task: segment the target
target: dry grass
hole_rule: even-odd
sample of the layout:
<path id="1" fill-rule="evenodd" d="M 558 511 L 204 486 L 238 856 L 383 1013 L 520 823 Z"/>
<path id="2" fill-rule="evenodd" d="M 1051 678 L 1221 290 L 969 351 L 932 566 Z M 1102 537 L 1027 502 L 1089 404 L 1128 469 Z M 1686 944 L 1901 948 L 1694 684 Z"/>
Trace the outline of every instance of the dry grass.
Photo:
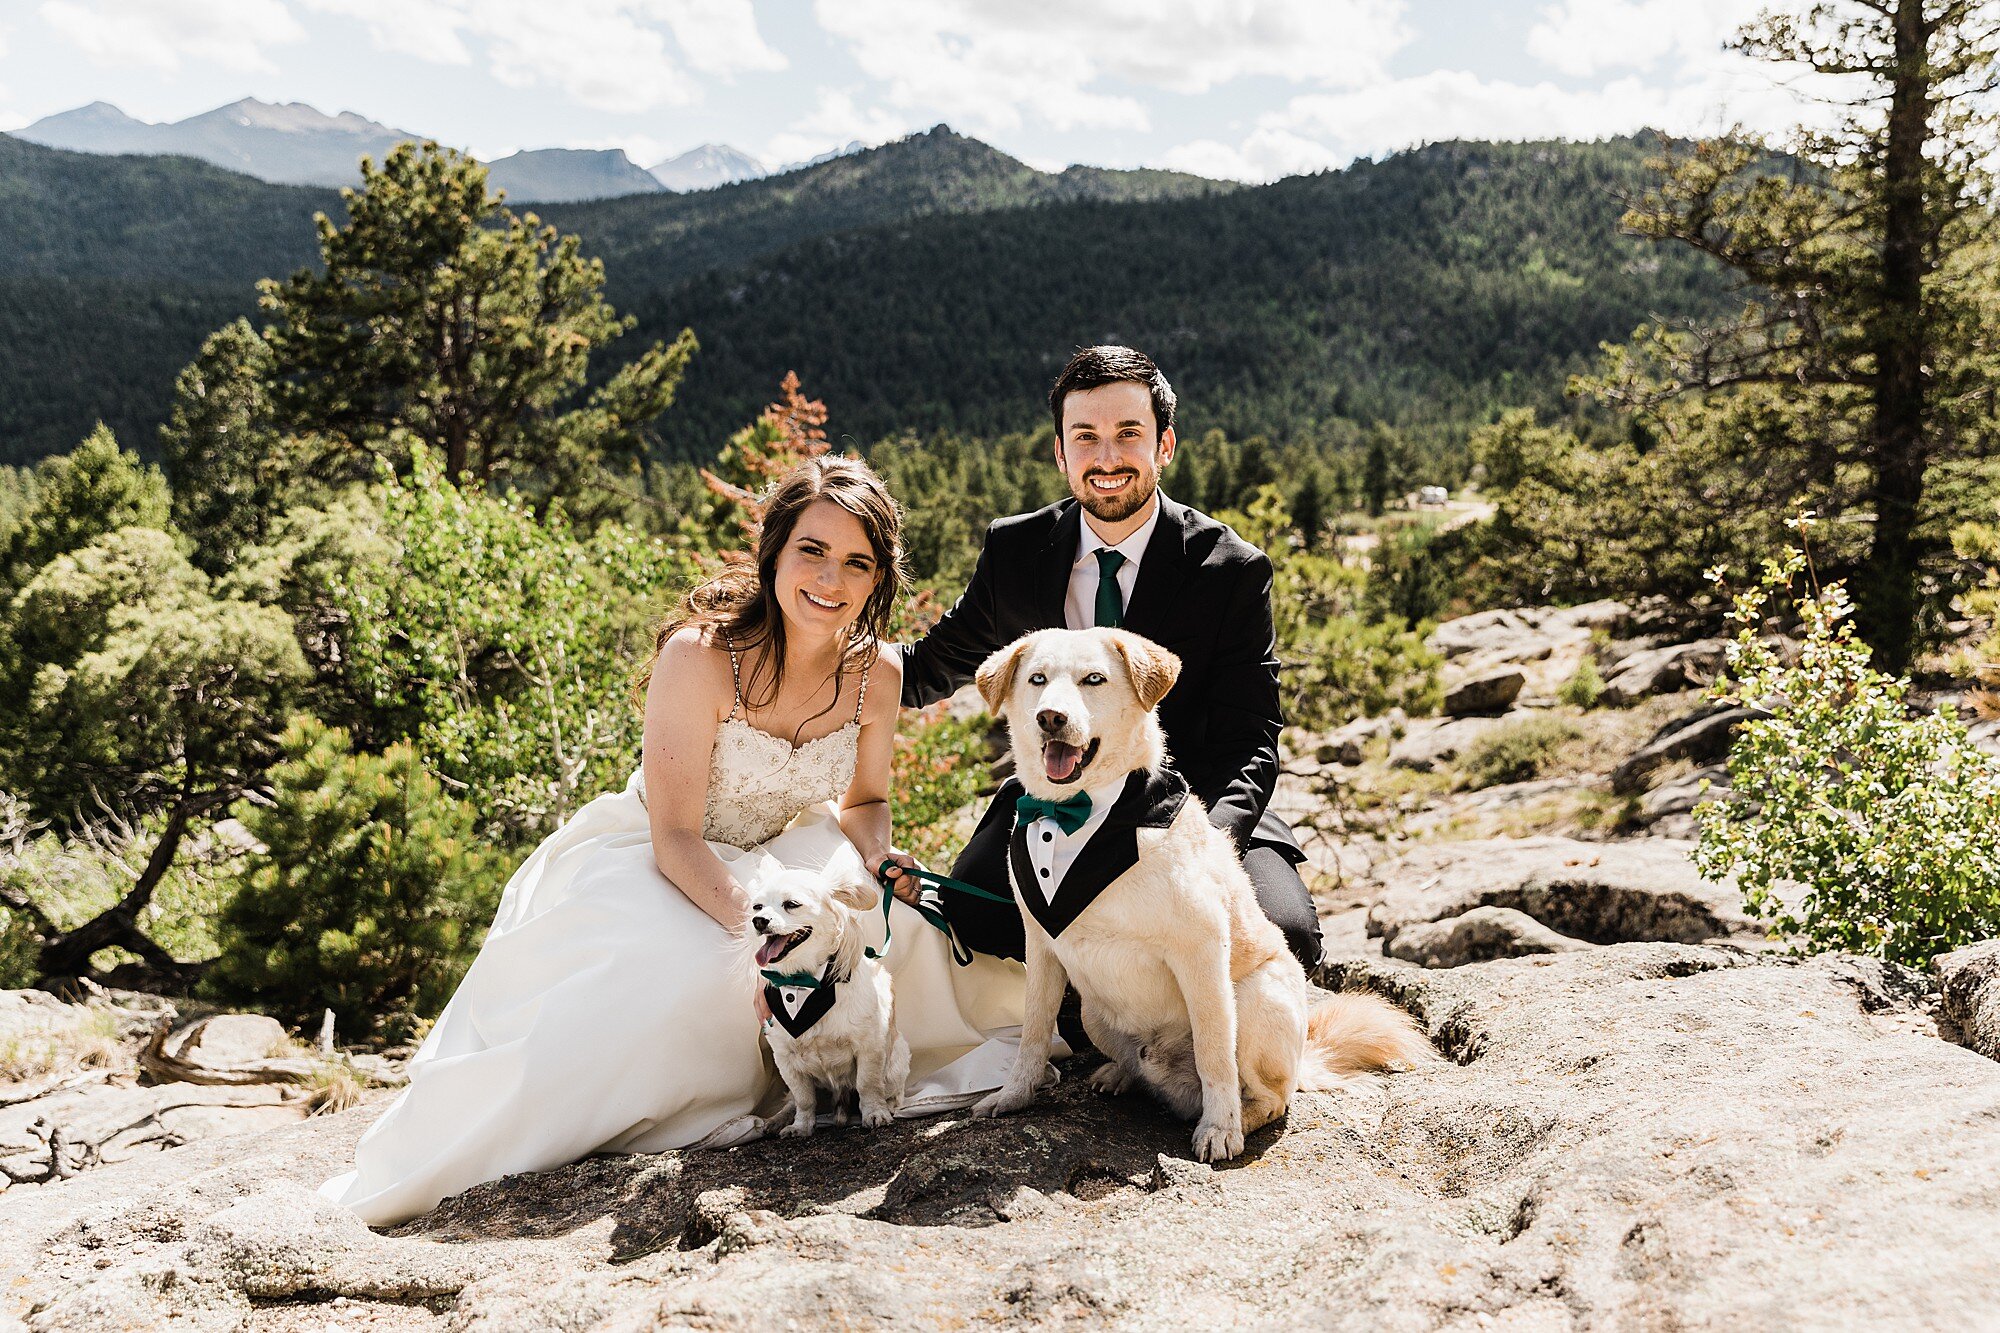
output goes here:
<path id="1" fill-rule="evenodd" d="M 18 1003 L 0 1011 L 0 1082 L 22 1082 L 82 1069 L 135 1069 L 135 1053 L 121 1040 L 116 1015 L 99 1008 L 71 1005 Z"/>
<path id="2" fill-rule="evenodd" d="M 1576 787 L 1553 791 L 1532 799 L 1495 808 L 1471 809 L 1450 815 L 1432 831 L 1430 837 L 1448 841 L 1496 838 L 1522 838 L 1538 836 L 1586 837 L 1616 827 L 1629 802 L 1597 788 Z"/>
<path id="3" fill-rule="evenodd" d="M 337 1054 L 330 1058 L 315 1056 L 312 1074 L 304 1086 L 308 1092 L 306 1107 L 308 1116 L 337 1113 L 359 1103 L 370 1085 L 366 1077 L 344 1057 Z"/>

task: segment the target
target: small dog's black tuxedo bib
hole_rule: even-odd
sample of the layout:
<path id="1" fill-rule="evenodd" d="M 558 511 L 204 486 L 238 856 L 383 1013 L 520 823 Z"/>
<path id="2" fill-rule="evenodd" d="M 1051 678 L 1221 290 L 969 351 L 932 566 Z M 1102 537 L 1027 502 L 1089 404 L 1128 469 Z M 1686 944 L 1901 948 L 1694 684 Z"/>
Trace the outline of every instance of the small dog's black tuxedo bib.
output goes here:
<path id="1" fill-rule="evenodd" d="M 808 982 L 789 978 L 781 982 L 772 982 L 768 972 L 764 995 L 772 1018 L 795 1039 L 801 1037 L 831 1010 L 835 1001 L 838 983 L 832 972 L 831 959 L 819 977 Z"/>
<path id="2" fill-rule="evenodd" d="M 1106 818 L 1080 850 L 1053 893 L 1045 897 L 1037 889 L 1037 873 L 1028 852 L 1028 828 L 1037 821 L 1017 819 L 1008 847 L 1019 900 L 1052 938 L 1060 935 L 1107 887 L 1138 862 L 1137 829 L 1169 827 L 1189 795 L 1188 782 L 1170 767 L 1131 773 Z M 1011 802 L 1020 793 L 1003 788 L 995 800 Z M 1008 786 L 1019 789 L 1018 779 L 1010 779 Z"/>

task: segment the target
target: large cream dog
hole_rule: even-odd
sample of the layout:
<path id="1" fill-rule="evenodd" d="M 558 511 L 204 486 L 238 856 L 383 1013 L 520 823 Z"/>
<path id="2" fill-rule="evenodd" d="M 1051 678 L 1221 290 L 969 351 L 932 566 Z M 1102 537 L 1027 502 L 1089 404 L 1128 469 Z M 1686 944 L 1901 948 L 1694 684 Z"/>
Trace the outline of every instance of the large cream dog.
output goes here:
<path id="1" fill-rule="evenodd" d="M 1065 984 L 1081 994 L 1084 1030 L 1111 1061 L 1094 1074 L 1094 1086 L 1109 1093 L 1144 1084 L 1184 1118 L 1200 1116 L 1192 1139 L 1195 1157 L 1209 1162 L 1237 1157 L 1247 1134 L 1284 1113 L 1295 1090 L 1331 1087 L 1342 1074 L 1432 1059 L 1433 1052 L 1405 1013 L 1371 995 L 1333 995 L 1309 1006 L 1310 987 L 1280 930 L 1262 914 L 1234 846 L 1166 762 L 1164 735 L 1152 711 L 1180 674 L 1179 658 L 1150 641 L 1120 629 L 1033 632 L 989 657 L 975 677 L 988 706 L 1009 723 L 1017 776 L 1030 797 L 1055 803 L 1088 792 L 1096 827 L 1065 828 L 1058 813 L 1020 812 L 1010 848 L 1012 878 L 1026 929 L 1027 996 L 1022 1046 L 1007 1084 L 975 1107 L 977 1115 L 1001 1115 L 1029 1105 L 1042 1079 Z M 1052 859 L 1058 847 L 1074 854 L 1067 864 Z"/>

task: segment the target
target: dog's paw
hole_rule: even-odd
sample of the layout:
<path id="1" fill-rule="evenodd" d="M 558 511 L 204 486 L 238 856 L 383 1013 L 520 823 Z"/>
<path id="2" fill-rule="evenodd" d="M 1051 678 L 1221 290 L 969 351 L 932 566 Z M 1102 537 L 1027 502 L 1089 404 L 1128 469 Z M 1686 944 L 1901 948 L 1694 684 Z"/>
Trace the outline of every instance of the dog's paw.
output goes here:
<path id="1" fill-rule="evenodd" d="M 1192 1141 L 1194 1154 L 1199 1161 L 1208 1162 L 1232 1160 L 1241 1154 L 1244 1144 L 1244 1136 L 1240 1125 L 1221 1125 L 1204 1121 L 1196 1127 Z"/>
<path id="2" fill-rule="evenodd" d="M 1090 1076 L 1090 1087 L 1101 1095 L 1118 1095 L 1129 1091 L 1135 1083 L 1133 1075 L 1122 1065 L 1114 1061 L 1101 1066 Z"/>
<path id="3" fill-rule="evenodd" d="M 802 1120 L 795 1120 L 779 1131 L 780 1136 L 786 1138 L 802 1138 L 809 1137 L 814 1133 L 815 1123 L 812 1119 Z"/>
<path id="4" fill-rule="evenodd" d="M 894 1121 L 894 1112 L 886 1105 L 869 1108 L 863 1108 L 860 1118 L 863 1127 L 870 1130 L 884 1128 Z"/>
<path id="5" fill-rule="evenodd" d="M 973 1115 L 981 1117 L 995 1117 L 1016 1112 L 1026 1107 L 1034 1100 L 1033 1088 L 1018 1089 L 1010 1085 L 991 1094 L 973 1106 Z"/>

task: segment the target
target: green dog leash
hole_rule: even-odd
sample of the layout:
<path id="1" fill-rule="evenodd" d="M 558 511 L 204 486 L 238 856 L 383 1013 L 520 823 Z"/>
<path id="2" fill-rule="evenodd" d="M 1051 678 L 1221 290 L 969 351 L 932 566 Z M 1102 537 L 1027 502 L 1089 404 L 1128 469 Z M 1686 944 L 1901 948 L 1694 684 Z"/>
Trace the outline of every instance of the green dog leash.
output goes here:
<path id="1" fill-rule="evenodd" d="M 878 868 L 876 876 L 885 889 L 885 952 L 887 948 L 887 926 L 888 898 L 894 896 L 888 887 L 891 876 L 887 873 L 893 869 L 922 883 L 998 903 L 1012 905 L 1014 901 L 1010 896 L 1000 895 L 971 884 L 920 868 L 903 867 L 892 859 L 885 859 Z M 954 960 L 960 966 L 970 965 L 973 952 L 959 941 L 943 911 L 920 902 L 910 904 L 926 921 L 945 935 Z"/>

